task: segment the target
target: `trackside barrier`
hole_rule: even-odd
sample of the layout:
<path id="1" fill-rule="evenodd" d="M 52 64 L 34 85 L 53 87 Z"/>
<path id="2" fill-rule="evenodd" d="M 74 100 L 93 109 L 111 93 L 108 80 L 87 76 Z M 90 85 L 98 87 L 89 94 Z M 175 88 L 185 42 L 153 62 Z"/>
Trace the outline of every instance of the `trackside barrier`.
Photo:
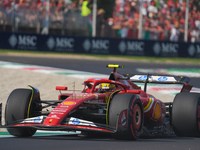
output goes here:
<path id="1" fill-rule="evenodd" d="M 51 35 L 29 34 L 20 33 L 4 32 L 0 32 L 0 49 L 28 50 L 33 51 L 61 52 L 72 53 L 92 54 L 119 55 L 145 56 L 164 57 L 181 57 L 196 58 L 200 58 L 200 43 L 193 43 L 177 42 L 163 41 L 141 40 L 130 39 L 114 38 L 98 38 L 75 36 L 67 36 Z"/>

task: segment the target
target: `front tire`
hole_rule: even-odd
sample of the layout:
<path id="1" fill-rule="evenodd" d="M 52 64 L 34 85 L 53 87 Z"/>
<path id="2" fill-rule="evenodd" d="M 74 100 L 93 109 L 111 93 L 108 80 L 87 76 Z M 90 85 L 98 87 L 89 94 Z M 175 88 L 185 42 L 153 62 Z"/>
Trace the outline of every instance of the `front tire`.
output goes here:
<path id="1" fill-rule="evenodd" d="M 34 112 L 39 110 L 40 112 L 40 108 L 37 106 L 37 102 L 41 101 L 39 100 L 41 99 L 32 99 L 32 90 L 28 89 L 14 89 L 9 96 L 6 104 L 5 115 L 5 119 L 6 125 L 11 125 L 17 123 L 17 121 L 38 115 L 39 114 L 34 114 Z M 12 135 L 22 137 L 32 136 L 36 131 L 36 129 L 21 127 L 17 128 L 17 127 L 13 128 L 7 128 L 8 132 Z"/>
<path id="2" fill-rule="evenodd" d="M 137 139 L 141 136 L 142 132 L 144 116 L 143 112 L 143 108 L 142 103 L 138 96 L 134 94 L 130 93 L 123 93 L 115 95 L 110 104 L 109 111 L 109 125 L 116 128 L 116 133 L 113 134 L 113 137 L 117 139 L 124 140 L 132 140 Z"/>
<path id="3" fill-rule="evenodd" d="M 181 93 L 177 94 L 174 100 L 172 108 L 172 126 L 174 131 L 177 136 L 194 137 L 199 137 L 200 135 L 200 93 L 189 93 L 183 92 L 185 93 Z"/>

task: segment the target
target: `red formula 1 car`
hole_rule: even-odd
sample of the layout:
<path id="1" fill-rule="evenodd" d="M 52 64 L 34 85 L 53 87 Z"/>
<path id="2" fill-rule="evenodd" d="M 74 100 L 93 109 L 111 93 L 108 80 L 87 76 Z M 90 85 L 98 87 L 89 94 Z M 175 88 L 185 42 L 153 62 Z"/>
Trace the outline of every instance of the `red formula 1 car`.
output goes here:
<path id="1" fill-rule="evenodd" d="M 166 135 L 189 136 L 196 137 L 200 136 L 200 93 L 189 93 L 192 87 L 188 83 L 188 78 L 181 78 L 181 80 L 177 80 L 173 77 L 146 75 L 140 75 L 126 76 L 116 72 L 116 68 L 123 68 L 123 66 L 117 65 L 109 65 L 106 67 L 113 67 L 114 69 L 111 73 L 108 79 L 100 78 L 87 79 L 84 83 L 84 89 L 79 93 L 65 93 L 62 91 L 70 91 L 65 87 L 56 87 L 57 90 L 60 90 L 60 94 L 58 100 L 41 100 L 39 92 L 36 88 L 30 86 L 31 89 L 15 89 L 10 95 L 7 101 L 5 112 L 5 125 L 1 127 L 7 128 L 8 132 L 12 135 L 21 137 L 26 136 L 32 136 L 37 130 L 68 131 L 81 131 L 84 133 L 108 133 L 117 139 L 136 139 L 144 135 L 154 136 L 157 135 Z M 183 87 L 179 94 L 176 95 L 173 103 L 165 103 L 151 95 L 146 93 L 147 83 L 172 84 L 183 84 Z M 135 84 L 137 82 L 144 82 L 144 90 Z M 52 108 L 52 110 L 47 110 L 48 106 Z"/>

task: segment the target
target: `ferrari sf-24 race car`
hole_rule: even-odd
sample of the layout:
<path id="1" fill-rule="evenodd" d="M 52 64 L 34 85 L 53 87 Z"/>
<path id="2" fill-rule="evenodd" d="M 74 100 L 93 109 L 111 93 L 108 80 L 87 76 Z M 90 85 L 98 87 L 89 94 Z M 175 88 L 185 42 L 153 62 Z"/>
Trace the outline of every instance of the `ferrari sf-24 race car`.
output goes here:
<path id="1" fill-rule="evenodd" d="M 169 76 L 143 75 L 123 75 L 116 71 L 117 68 L 124 68 L 120 65 L 110 65 L 106 66 L 114 68 L 108 79 L 100 78 L 92 78 L 84 81 L 84 89 L 78 93 L 76 91 L 63 93 L 63 91 L 71 91 L 66 87 L 57 86 L 56 89 L 60 91 L 60 93 L 57 100 L 41 100 L 39 90 L 29 85 L 30 89 L 16 89 L 12 91 L 7 100 L 5 111 L 5 125 L 0 126 L 6 128 L 11 135 L 20 137 L 31 136 L 38 130 L 63 131 L 80 131 L 83 133 L 107 133 L 117 139 L 137 139 L 142 136 L 171 135 L 190 137 L 200 137 L 200 93 L 191 93 L 192 86 L 188 84 L 190 78 L 181 77 L 178 81 L 175 77 Z M 175 97 L 172 103 L 165 103 L 150 94 L 147 94 L 147 83 L 170 84 L 183 84 L 181 91 Z M 144 83 L 144 89 L 135 84 L 136 82 Z M 46 108 L 52 108 L 50 110 Z"/>

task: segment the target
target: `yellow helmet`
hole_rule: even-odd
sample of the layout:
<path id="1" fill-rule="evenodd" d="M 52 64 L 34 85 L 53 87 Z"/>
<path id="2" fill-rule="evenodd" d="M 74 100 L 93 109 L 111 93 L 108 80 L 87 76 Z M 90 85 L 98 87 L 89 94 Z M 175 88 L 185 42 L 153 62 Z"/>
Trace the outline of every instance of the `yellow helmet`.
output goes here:
<path id="1" fill-rule="evenodd" d="M 115 88 L 115 85 L 114 84 L 106 83 L 101 83 L 99 86 L 100 89 L 111 89 Z"/>

